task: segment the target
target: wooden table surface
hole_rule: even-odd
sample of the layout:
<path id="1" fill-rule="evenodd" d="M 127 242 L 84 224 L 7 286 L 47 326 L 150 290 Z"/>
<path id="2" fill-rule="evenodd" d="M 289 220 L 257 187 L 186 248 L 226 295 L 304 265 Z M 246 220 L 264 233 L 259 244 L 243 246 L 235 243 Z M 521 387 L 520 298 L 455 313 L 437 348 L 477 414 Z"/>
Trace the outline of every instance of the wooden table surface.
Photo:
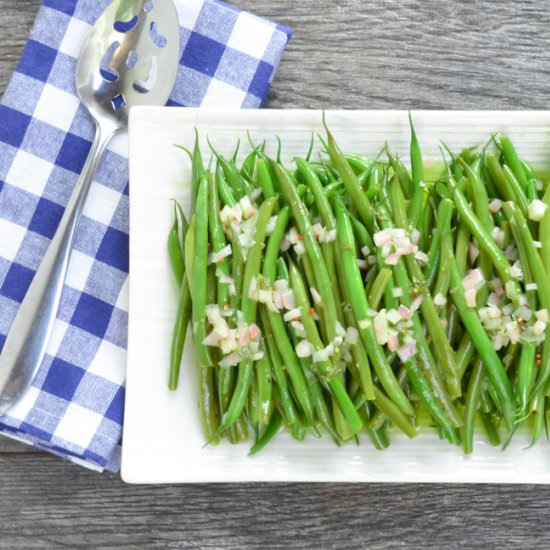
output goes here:
<path id="1" fill-rule="evenodd" d="M 278 484 L 178 486 L 127 486 L 115 475 L 99 475 L 0 437 L 0 548 L 147 548 L 374 548 L 550 548 L 550 532 L 546 524 L 550 502 L 550 489 L 543 486 L 495 486 L 360 484 Z M 526 0 L 481 1 L 418 0 L 339 0 L 335 2 L 314 2 L 310 0 L 238 0 L 232 3 L 295 28 L 296 32 L 274 82 L 267 106 L 281 108 L 443 108 L 466 109 L 547 109 L 550 92 L 550 13 L 547 2 Z M 5 89 L 38 9 L 39 0 L 0 0 L 0 94 Z"/>

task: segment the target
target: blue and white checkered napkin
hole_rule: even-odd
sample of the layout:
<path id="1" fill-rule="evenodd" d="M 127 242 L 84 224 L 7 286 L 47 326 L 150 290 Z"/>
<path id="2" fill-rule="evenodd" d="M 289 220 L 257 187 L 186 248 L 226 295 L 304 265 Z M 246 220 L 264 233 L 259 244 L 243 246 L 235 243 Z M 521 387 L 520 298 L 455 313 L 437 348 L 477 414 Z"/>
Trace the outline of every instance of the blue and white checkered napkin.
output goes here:
<path id="1" fill-rule="evenodd" d="M 127 138 L 119 135 L 107 150 L 93 182 L 79 230 L 51 342 L 34 384 L 24 399 L 0 419 L 0 432 L 93 468 L 118 471 L 123 412 L 127 327 L 128 195 Z M 74 82 L 78 53 L 93 24 L 108 4 L 108 0 L 43 0 L 33 31 L 0 106 L 0 349 L 4 343 L 6 334 L 59 221 L 86 158 L 93 136 L 93 123 L 77 99 Z M 292 31 L 213 0 L 175 0 L 181 24 L 181 59 L 177 81 L 168 105 L 240 108 L 256 108 L 261 106 Z"/>

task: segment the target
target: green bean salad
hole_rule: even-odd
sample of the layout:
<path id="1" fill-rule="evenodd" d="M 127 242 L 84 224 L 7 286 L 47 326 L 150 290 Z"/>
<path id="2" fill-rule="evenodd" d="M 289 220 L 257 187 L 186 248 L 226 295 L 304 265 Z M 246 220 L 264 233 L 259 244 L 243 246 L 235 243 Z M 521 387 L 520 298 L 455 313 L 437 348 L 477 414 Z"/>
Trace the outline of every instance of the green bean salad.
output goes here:
<path id="1" fill-rule="evenodd" d="M 197 136 L 193 150 L 184 149 L 192 161 L 190 218 L 174 200 L 174 222 L 168 237 L 169 260 L 180 290 L 172 340 L 169 389 L 177 388 L 183 348 L 189 324 L 196 352 L 198 375 L 198 399 L 205 442 L 216 445 L 223 437 L 233 443 L 251 441 L 251 455 L 261 450 L 284 429 L 299 441 L 309 437 L 329 437 L 337 445 L 367 437 L 378 450 L 388 447 L 391 435 L 400 431 L 412 439 L 422 428 L 471 454 L 475 433 L 482 432 L 490 444 L 506 446 L 518 429 L 528 430 L 534 444 L 545 430 L 550 381 L 550 340 L 546 338 L 550 300 L 550 191 L 519 154 L 508 136 L 492 135 L 486 143 L 455 152 L 442 143 L 440 160 L 425 160 L 410 116 L 410 168 L 384 143 L 375 157 L 343 152 L 325 123 L 325 134 L 313 137 L 306 155 L 286 164 L 281 161 L 281 142 L 273 158 L 267 154 L 266 143 L 254 143 L 249 135 L 248 153 L 243 163 L 237 163 L 238 148 L 230 159 L 210 147 L 208 164 L 204 163 Z"/>

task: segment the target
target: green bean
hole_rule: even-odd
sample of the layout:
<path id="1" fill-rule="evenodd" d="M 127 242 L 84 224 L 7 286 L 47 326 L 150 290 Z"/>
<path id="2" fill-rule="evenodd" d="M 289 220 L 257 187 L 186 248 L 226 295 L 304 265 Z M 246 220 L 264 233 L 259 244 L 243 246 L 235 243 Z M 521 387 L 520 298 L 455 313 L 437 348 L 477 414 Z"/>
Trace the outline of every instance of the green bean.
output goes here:
<path id="1" fill-rule="evenodd" d="M 524 215 L 526 215 L 529 202 L 525 193 L 520 184 L 517 180 L 513 172 L 508 166 L 504 165 L 502 168 L 510 186 L 512 187 L 515 197 L 515 202 L 522 211 Z"/>
<path id="2" fill-rule="evenodd" d="M 522 205 L 522 210 L 526 205 L 526 199 L 525 194 L 514 176 L 510 177 L 510 173 L 507 173 L 505 167 L 503 168 L 492 154 L 486 155 L 486 166 L 501 196 L 507 201 L 517 202 Z"/>
<path id="3" fill-rule="evenodd" d="M 279 432 L 281 428 L 282 422 L 282 417 L 278 411 L 275 411 L 268 426 L 262 435 L 258 440 L 251 448 L 248 455 L 252 455 L 256 454 L 265 448 L 268 443 L 272 441 Z"/>
<path id="4" fill-rule="evenodd" d="M 226 180 L 221 167 L 217 165 L 215 174 L 218 191 L 220 197 L 224 205 L 231 207 L 236 206 L 237 202 L 231 188 L 228 184 Z"/>
<path id="5" fill-rule="evenodd" d="M 451 232 L 450 225 L 453 203 L 448 198 L 441 201 L 439 209 L 441 213 L 436 231 L 437 239 L 434 237 L 432 243 L 437 242 L 440 250 L 437 276 L 434 282 L 432 293 L 434 297 L 440 294 L 445 297 L 447 295 L 450 279 L 450 266 L 451 256 L 447 248 L 441 245 L 443 235 L 450 235 Z M 433 268 L 429 260 L 428 264 L 429 272 L 428 277 L 431 276 Z M 430 287 L 429 278 L 425 281 Z"/>
<path id="6" fill-rule="evenodd" d="M 199 397 L 199 408 L 201 421 L 208 444 L 217 444 L 219 441 L 220 430 L 219 429 L 219 416 L 217 408 L 216 395 L 216 369 L 213 365 L 213 360 L 209 357 L 208 365 L 200 364 L 199 369 L 199 382 L 200 386 Z M 208 266 L 205 280 L 202 285 L 206 286 L 206 300 L 211 303 L 215 301 L 216 289 L 216 279 L 213 266 Z M 197 199 L 197 215 L 200 216 L 203 210 L 201 202 L 204 198 L 204 194 L 202 190 L 206 185 L 201 182 Z M 199 223 L 196 230 L 199 237 L 203 229 Z"/>
<path id="7" fill-rule="evenodd" d="M 469 228 L 464 224 L 458 228 L 455 246 L 455 257 L 459 273 L 462 278 L 465 276 L 468 260 L 468 246 L 469 248 L 471 234 Z"/>
<path id="8" fill-rule="evenodd" d="M 475 352 L 475 347 L 468 333 L 465 333 L 462 338 L 460 344 L 456 353 L 456 359 L 457 369 L 459 380 L 463 380 L 462 379 L 467 368 L 470 364 Z"/>
<path id="9" fill-rule="evenodd" d="M 299 403 L 307 420 L 312 422 L 313 416 L 313 407 L 306 381 L 291 342 L 286 331 L 285 325 L 280 313 L 268 310 L 266 313 L 278 350 L 282 357 Z M 284 232 L 288 223 L 290 212 L 287 205 L 279 212 L 275 226 L 269 238 L 264 258 L 262 271 L 263 275 L 272 285 L 275 281 L 276 273 L 276 262 Z"/>
<path id="10" fill-rule="evenodd" d="M 307 255 L 315 266 L 315 275 L 317 282 L 317 289 L 321 297 L 321 302 L 318 306 L 325 320 L 328 340 L 332 341 L 337 337 L 336 330 L 337 315 L 334 294 L 329 275 L 319 244 L 316 239 L 309 218 L 307 209 L 299 197 L 296 189 L 286 172 L 277 164 L 271 163 L 282 191 L 288 202 L 297 225 L 302 236 Z"/>
<path id="11" fill-rule="evenodd" d="M 468 227 L 477 240 L 481 248 L 486 251 L 491 258 L 494 266 L 504 283 L 511 282 L 514 286 L 516 290 L 515 294 L 519 296 L 520 290 L 515 280 L 510 276 L 510 265 L 504 254 L 495 242 L 492 236 L 482 225 L 469 206 L 466 199 L 460 190 L 455 186 L 453 190 L 453 199 L 458 212 L 462 220 Z"/>
<path id="12" fill-rule="evenodd" d="M 481 419 L 490 443 L 494 446 L 500 445 L 500 437 L 499 433 L 497 429 L 494 425 L 491 415 L 486 413 L 480 413 L 480 417 Z"/>
<path id="13" fill-rule="evenodd" d="M 181 286 L 185 271 L 184 256 L 181 244 L 181 240 L 180 229 L 178 219 L 178 215 L 177 202 L 173 200 L 174 204 L 174 221 L 168 236 L 167 244 L 169 257 L 174 275 L 179 286 Z M 185 238 L 185 234 L 183 234 L 183 238 Z"/>
<path id="14" fill-rule="evenodd" d="M 196 216 L 194 215 L 191 219 L 185 239 L 184 253 L 185 271 L 188 282 L 188 285 L 191 291 L 191 296 L 193 299 L 194 285 L 194 272 L 195 252 Z"/>
<path id="15" fill-rule="evenodd" d="M 411 358 L 404 364 L 414 388 L 425 407 L 429 410 L 435 421 L 443 428 L 448 439 L 453 442 L 457 439 L 453 428 L 460 426 L 461 420 L 444 386 L 438 367 L 429 348 L 418 313 L 414 312 L 412 317 L 413 329 L 415 333 L 417 350 L 417 356 Z M 410 309 L 412 300 L 409 290 L 411 286 L 407 272 L 403 262 L 399 261 L 393 268 L 393 272 L 396 284 L 402 291 L 401 303 Z M 391 227 L 389 220 L 389 215 L 386 215 L 387 221 L 383 227 Z"/>
<path id="16" fill-rule="evenodd" d="M 411 279 L 423 290 L 423 297 L 420 307 L 431 338 L 435 356 L 441 365 L 441 369 L 445 376 L 446 386 L 451 397 L 455 398 L 461 396 L 461 388 L 458 380 L 454 354 L 441 323 L 433 300 L 426 287 L 421 268 L 413 255 L 409 254 L 403 258 Z M 403 207 L 404 199 L 401 189 L 394 180 L 390 186 L 390 197 L 393 208 L 395 224 L 407 230 L 408 224 L 406 213 Z"/>
<path id="17" fill-rule="evenodd" d="M 257 150 L 253 149 L 247 156 L 243 162 L 240 172 L 241 177 L 242 177 L 251 183 L 253 183 L 254 179 L 254 175 L 258 154 Z"/>
<path id="18" fill-rule="evenodd" d="M 505 422 L 509 430 L 513 430 L 514 420 L 513 390 L 510 381 L 507 376 L 501 361 L 483 327 L 475 310 L 467 306 L 461 279 L 454 261 L 451 267 L 451 276 L 452 288 L 450 292 L 464 325 L 468 331 L 481 358 L 490 380 L 494 387 L 498 397 L 498 403 Z"/>
<path id="19" fill-rule="evenodd" d="M 500 143 L 504 157 L 514 176 L 520 184 L 523 191 L 527 191 L 527 178 L 523 167 L 516 150 L 512 142 L 508 136 L 503 135 L 500 139 Z"/>
<path id="20" fill-rule="evenodd" d="M 361 219 L 369 231 L 373 231 L 374 225 L 373 208 L 368 198 L 359 184 L 356 176 L 348 161 L 341 151 L 332 134 L 328 129 L 323 117 L 323 122 L 328 140 L 328 152 L 332 163 L 338 173 L 342 179 L 348 194 L 358 212 Z"/>
<path id="21" fill-rule="evenodd" d="M 249 325 L 256 322 L 257 303 L 247 295 L 251 281 L 259 272 L 262 258 L 261 253 L 263 247 L 267 227 L 276 198 L 274 197 L 263 202 L 259 209 L 257 216 L 255 242 L 248 252 L 248 256 L 244 271 L 241 304 L 244 322 Z M 225 430 L 235 422 L 244 408 L 248 391 L 251 381 L 253 369 L 253 361 L 248 356 L 240 361 L 238 368 L 238 375 L 235 390 L 229 406 L 222 419 L 221 429 Z"/>
<path id="22" fill-rule="evenodd" d="M 375 386 L 374 385 L 375 396 L 374 405 L 381 411 L 400 429 L 410 438 L 414 438 L 416 435 L 416 431 L 414 427 L 395 404 L 392 400 L 387 397 L 384 393 Z"/>
<path id="23" fill-rule="evenodd" d="M 225 178 L 232 190 L 237 200 L 243 197 L 251 191 L 249 182 L 243 179 L 234 163 L 225 159 L 222 155 L 219 154 L 210 146 L 217 160 L 218 165 L 223 172 Z"/>
<path id="24" fill-rule="evenodd" d="M 409 121 L 411 134 L 410 149 L 412 180 L 412 192 L 411 201 L 409 207 L 408 215 L 411 226 L 421 232 L 421 246 L 425 237 L 420 221 L 425 212 L 428 196 L 426 192 L 424 180 L 424 169 L 422 156 L 411 115 L 409 110 Z"/>
<path id="25" fill-rule="evenodd" d="M 225 247 L 227 243 L 219 215 L 221 208 L 218 193 L 218 189 L 213 175 L 211 173 L 208 179 L 209 191 L 209 218 L 208 218 L 210 233 L 210 242 L 214 253 L 217 253 Z M 217 298 L 218 304 L 222 310 L 229 308 L 229 285 L 219 280 L 217 284 Z M 228 262 L 224 259 L 216 264 L 216 269 L 220 271 L 224 276 L 229 277 L 230 269 Z"/>
<path id="26" fill-rule="evenodd" d="M 337 233 L 345 282 L 352 300 L 351 304 L 359 327 L 359 332 L 372 363 L 375 371 L 388 395 L 405 415 L 414 415 L 412 406 L 400 387 L 384 355 L 381 345 L 377 342 L 366 296 L 363 290 L 361 276 L 357 264 L 355 252 L 355 244 L 351 224 L 341 201 L 337 200 L 335 204 L 337 224 Z"/>
<path id="27" fill-rule="evenodd" d="M 260 189 L 261 187 L 264 200 L 275 196 L 275 191 L 273 187 L 273 183 L 271 177 L 268 166 L 265 159 L 261 157 L 257 159 L 256 166 L 256 184 Z"/>
<path id="28" fill-rule="evenodd" d="M 265 355 L 255 363 L 255 374 L 257 383 L 258 399 L 258 423 L 268 426 L 272 412 L 271 404 L 272 394 L 272 384 L 271 365 L 265 349 L 261 344 L 260 349 Z"/>
<path id="29" fill-rule="evenodd" d="M 373 386 L 372 374 L 367 351 L 361 338 L 352 347 L 351 353 L 353 358 L 357 373 L 358 382 L 367 400 L 372 400 L 375 398 Z M 352 327 L 358 330 L 358 325 L 352 310 L 348 306 L 343 313 L 348 327 Z M 344 276 L 342 263 L 338 249 L 336 250 L 338 259 L 337 266 L 339 280 L 344 282 Z M 348 287 L 342 283 L 342 293 L 345 304 L 351 304 L 352 298 L 349 293 Z M 380 286 L 383 281 L 379 281 Z"/>
<path id="30" fill-rule="evenodd" d="M 535 174 L 529 165 L 525 162 L 520 159 L 520 161 L 527 179 L 527 183 L 526 194 L 530 202 L 538 198 L 537 185 L 537 179 Z"/>
<path id="31" fill-rule="evenodd" d="M 196 202 L 199 188 L 200 180 L 204 172 L 204 167 L 199 144 L 199 135 L 195 127 L 195 139 L 193 151 L 192 153 L 183 147 L 177 146 L 188 153 L 192 161 L 191 180 L 191 216 L 195 213 Z"/>
<path id="32" fill-rule="evenodd" d="M 326 380 L 337 402 L 342 413 L 348 424 L 352 434 L 357 433 L 362 427 L 362 422 L 353 405 L 345 389 L 343 382 L 338 376 L 333 364 L 328 360 L 322 360 L 315 363 L 319 371 Z M 325 347 L 320 337 L 316 326 L 310 311 L 310 307 L 305 286 L 300 273 L 298 269 L 294 263 L 290 263 L 289 268 L 291 285 L 294 292 L 296 304 L 301 310 L 302 313 L 301 320 L 308 339 L 316 351 L 321 351 Z"/>
<path id="33" fill-rule="evenodd" d="M 534 379 L 535 374 L 534 369 L 535 365 L 536 345 L 531 342 L 522 342 L 520 356 L 517 372 L 517 377 L 515 387 L 516 393 L 519 403 L 518 417 L 521 419 L 527 415 L 528 402 Z M 510 205 L 505 204 L 503 209 L 508 217 L 511 230 L 518 247 L 519 256 L 523 271 L 523 277 L 526 285 L 534 283 L 527 252 L 522 242 L 520 235 L 520 230 L 517 221 L 514 216 L 514 212 Z M 531 311 L 536 311 L 536 298 L 533 291 L 527 291 L 528 305 Z"/>
<path id="34" fill-rule="evenodd" d="M 478 356 L 475 360 L 473 365 L 466 397 L 464 412 L 464 425 L 462 429 L 462 439 L 464 454 L 470 454 L 473 452 L 473 443 L 475 423 L 476 413 L 479 402 L 482 381 L 484 372 L 482 359 Z"/>
<path id="35" fill-rule="evenodd" d="M 412 195 L 412 181 L 410 176 L 403 164 L 398 158 L 394 156 L 387 149 L 387 154 L 390 164 L 398 178 L 404 194 L 409 200 Z"/>
<path id="36" fill-rule="evenodd" d="M 212 362 L 208 348 L 203 342 L 207 335 L 207 320 L 206 316 L 207 292 L 208 253 L 209 193 L 208 178 L 203 176 L 199 185 L 196 207 L 193 273 L 193 290 L 192 294 L 193 304 L 192 312 L 193 330 L 198 361 L 201 368 L 207 368 L 211 366 Z"/>
<path id="37" fill-rule="evenodd" d="M 441 233 L 444 228 L 450 230 L 451 219 L 454 207 L 452 201 L 445 200 L 439 203 L 437 215 L 437 223 L 428 253 L 428 262 L 424 271 L 424 275 L 428 288 L 433 288 L 438 274 L 447 272 L 445 266 L 439 267 L 442 261 L 441 254 Z M 434 289 L 433 294 L 438 294 Z"/>
<path id="38" fill-rule="evenodd" d="M 284 416 L 289 424 L 293 425 L 298 422 L 298 415 L 290 392 L 283 361 L 277 347 L 274 334 L 271 329 L 269 320 L 266 314 L 266 309 L 262 307 L 259 312 L 262 331 L 273 370 L 273 376 L 277 386 L 277 391 Z"/>
<path id="39" fill-rule="evenodd" d="M 386 267 L 381 269 L 375 278 L 368 297 L 368 302 L 370 306 L 374 309 L 378 309 L 378 306 L 382 299 L 385 292 L 387 286 L 392 277 L 392 270 Z"/>
<path id="40" fill-rule="evenodd" d="M 168 384 L 170 391 L 177 390 L 181 363 L 183 352 L 189 321 L 192 315 L 191 308 L 191 295 L 186 275 L 184 275 L 179 297 L 176 318 L 173 329 L 170 352 L 170 359 L 169 380 Z"/>

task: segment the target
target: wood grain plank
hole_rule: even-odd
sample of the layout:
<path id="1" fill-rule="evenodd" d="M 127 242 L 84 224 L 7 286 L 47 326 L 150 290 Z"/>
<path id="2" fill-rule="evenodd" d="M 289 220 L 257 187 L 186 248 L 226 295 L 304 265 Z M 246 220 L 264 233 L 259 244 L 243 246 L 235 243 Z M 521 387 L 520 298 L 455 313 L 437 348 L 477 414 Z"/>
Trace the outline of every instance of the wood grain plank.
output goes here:
<path id="1" fill-rule="evenodd" d="M 0 0 L 0 94 L 2 94 L 8 83 L 12 73 L 16 65 L 33 23 L 40 4 L 40 0 Z"/>
<path id="2" fill-rule="evenodd" d="M 28 445 L 4 436 L 0 436 L 0 455 L 10 454 L 33 453 L 40 453 L 42 452 Z"/>
<path id="3" fill-rule="evenodd" d="M 225 548 L 246 549 L 333 548 L 385 550 L 398 547 L 432 549 L 451 548 L 550 548 L 550 534 L 544 521 L 532 521 L 546 514 L 549 488 L 537 486 L 496 486 L 284 484 L 145 486 L 127 486 L 114 476 L 95 474 L 48 457 L 23 456 L 14 460 L 0 456 L 0 470 L 5 474 L 0 487 L 0 548 L 91 548 L 204 549 Z"/>

